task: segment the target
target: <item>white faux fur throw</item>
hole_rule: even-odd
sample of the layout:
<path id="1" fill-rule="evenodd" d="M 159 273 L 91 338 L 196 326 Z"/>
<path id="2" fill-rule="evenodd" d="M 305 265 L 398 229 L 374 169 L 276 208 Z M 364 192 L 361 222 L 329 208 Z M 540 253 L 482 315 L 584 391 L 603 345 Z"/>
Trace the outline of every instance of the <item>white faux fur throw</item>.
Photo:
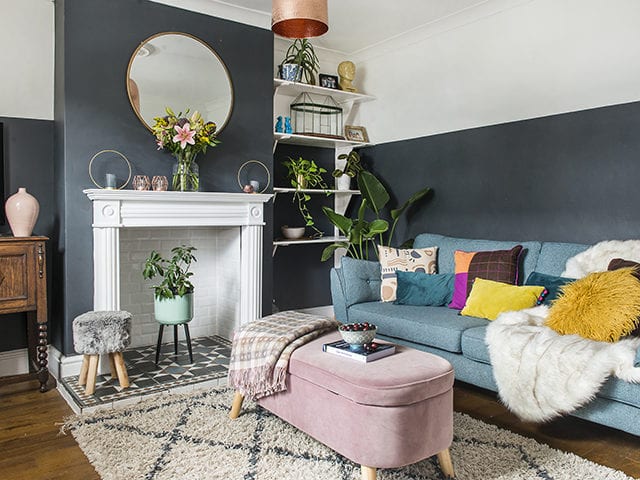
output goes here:
<path id="1" fill-rule="evenodd" d="M 640 345 L 640 338 L 627 338 L 614 343 L 598 342 L 575 335 L 561 335 L 543 325 L 548 313 L 548 306 L 538 306 L 530 309 L 503 313 L 487 327 L 486 339 L 494 374 L 501 399 L 510 410 L 524 420 L 540 422 L 571 412 L 591 401 L 609 376 L 613 375 L 628 382 L 640 383 L 640 367 L 634 367 L 636 351 Z M 640 240 L 603 241 L 568 260 L 562 276 L 580 278 L 594 271 L 606 271 L 611 258 L 620 258 L 640 262 Z"/>
<path id="2" fill-rule="evenodd" d="M 548 312 L 548 306 L 538 306 L 530 309 L 503 313 L 488 326 L 486 337 L 492 366 L 500 397 L 506 406 L 523 420 L 541 422 L 571 412 L 592 400 L 608 376 L 613 375 L 623 380 L 636 383 L 640 382 L 640 368 L 634 367 L 636 351 L 640 344 L 640 338 L 625 339 L 614 343 L 598 342 L 575 335 L 561 335 L 543 325 Z"/>
<path id="3" fill-rule="evenodd" d="M 571 258 L 567 261 L 565 270 L 561 276 L 572 278 L 581 278 L 592 272 L 606 271 L 610 261 L 615 258 L 622 258 L 640 263 L 640 240 L 611 240 L 597 243 L 591 247 Z"/>

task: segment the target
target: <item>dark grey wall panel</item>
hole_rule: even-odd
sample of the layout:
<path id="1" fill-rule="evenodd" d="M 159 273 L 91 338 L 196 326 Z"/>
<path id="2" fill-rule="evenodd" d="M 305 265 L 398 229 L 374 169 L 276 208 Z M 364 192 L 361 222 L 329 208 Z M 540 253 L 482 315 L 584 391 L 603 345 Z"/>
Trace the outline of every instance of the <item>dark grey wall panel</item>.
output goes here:
<path id="1" fill-rule="evenodd" d="M 0 122 L 4 124 L 5 197 L 2 203 L 2 209 L 6 199 L 17 191 L 19 187 L 25 187 L 40 203 L 40 211 L 33 235 L 43 235 L 51 238 L 48 247 L 49 260 L 52 251 L 51 245 L 56 241 L 54 196 L 52 179 L 54 175 L 53 158 L 53 121 L 0 117 Z M 0 321 L 0 352 L 26 347 L 26 321 L 23 313 L 13 315 L 3 315 Z M 0 224 L 0 234 L 11 234 L 10 226 Z M 51 261 L 48 263 L 49 285 L 56 280 L 51 278 Z M 51 336 L 55 339 L 55 325 L 53 321 L 50 327 Z M 49 318 L 54 318 L 50 313 Z"/>
<path id="2" fill-rule="evenodd" d="M 57 164 L 64 181 L 56 187 L 63 197 L 57 201 L 64 209 L 64 242 L 59 250 L 63 258 L 61 267 L 65 282 L 63 317 L 65 326 L 62 348 L 65 353 L 72 353 L 71 321 L 77 315 L 91 309 L 93 292 L 91 212 L 91 203 L 81 191 L 92 186 L 87 173 L 88 162 L 95 153 L 103 149 L 114 149 L 124 153 L 130 160 L 135 174 L 169 174 L 173 160 L 169 154 L 157 151 L 152 135 L 138 120 L 131 108 L 126 94 L 125 81 L 127 67 L 131 54 L 142 40 L 158 32 L 177 31 L 194 35 L 213 47 L 228 67 L 235 91 L 235 102 L 232 116 L 220 138 L 222 144 L 199 159 L 202 186 L 205 191 L 239 191 L 236 179 L 237 169 L 248 159 L 260 160 L 272 169 L 272 110 L 273 36 L 269 31 L 141 0 L 60 0 L 56 2 L 57 38 L 63 38 L 55 47 L 65 49 L 55 57 L 65 63 L 56 73 L 56 119 L 59 129 L 55 137 L 62 146 Z M 269 280 L 272 275 L 271 256 L 265 254 L 264 277 Z M 269 226 L 265 230 L 265 252 L 270 252 L 271 230 Z M 265 307 L 271 304 L 270 282 L 266 282 Z M 265 217 L 271 218 L 270 203 Z"/>
<path id="3" fill-rule="evenodd" d="M 327 244 L 317 245 L 295 245 L 278 248 L 273 260 L 274 264 L 273 280 L 274 286 L 274 301 L 278 309 L 282 310 L 331 304 L 329 274 L 334 261 L 320 262 L 321 252 Z M 301 156 L 306 159 L 313 160 L 328 171 L 324 174 L 328 187 L 333 188 L 333 178 L 331 174 L 334 168 L 334 149 L 315 148 L 292 145 L 278 145 L 274 157 L 274 185 L 281 187 L 291 187 L 286 178 L 286 169 L 281 163 L 289 157 L 296 158 Z M 281 237 L 281 225 L 303 226 L 304 224 L 296 203 L 292 202 L 292 194 L 278 194 L 274 207 L 274 219 L 273 226 L 276 237 Z M 331 233 L 334 229 L 320 208 L 324 205 L 333 207 L 333 196 L 328 197 L 322 194 L 314 194 L 308 203 L 308 207 L 316 225 L 321 231 Z M 312 233 L 311 229 L 307 228 L 307 235 Z"/>
<path id="4" fill-rule="evenodd" d="M 638 157 L 640 150 L 640 102 L 607 107 L 378 145 L 361 150 L 364 158 L 384 181 L 400 202 L 424 185 L 434 187 L 434 194 L 421 209 L 413 209 L 408 222 L 402 221 L 396 240 L 397 244 L 424 231 L 467 237 L 499 239 L 533 239 L 591 243 L 606 239 L 640 238 L 640 213 L 637 190 L 640 168 Z"/>

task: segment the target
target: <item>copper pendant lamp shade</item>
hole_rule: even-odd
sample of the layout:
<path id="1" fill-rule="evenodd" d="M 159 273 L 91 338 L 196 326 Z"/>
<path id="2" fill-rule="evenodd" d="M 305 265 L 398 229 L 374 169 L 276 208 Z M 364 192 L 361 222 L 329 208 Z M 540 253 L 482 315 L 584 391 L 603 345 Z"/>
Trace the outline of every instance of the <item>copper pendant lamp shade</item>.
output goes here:
<path id="1" fill-rule="evenodd" d="M 291 38 L 307 38 L 319 36 L 328 31 L 328 13 L 327 0 L 272 0 L 272 31 L 281 36 Z"/>

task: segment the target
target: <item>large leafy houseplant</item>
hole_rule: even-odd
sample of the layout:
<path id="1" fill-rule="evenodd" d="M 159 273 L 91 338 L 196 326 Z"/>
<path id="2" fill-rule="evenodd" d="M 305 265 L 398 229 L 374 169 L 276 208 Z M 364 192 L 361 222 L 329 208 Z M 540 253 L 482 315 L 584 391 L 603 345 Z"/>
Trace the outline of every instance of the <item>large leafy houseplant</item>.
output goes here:
<path id="1" fill-rule="evenodd" d="M 319 61 L 312 45 L 307 39 L 295 39 L 285 53 L 285 57 L 280 65 L 281 69 L 284 64 L 292 64 L 297 65 L 299 70 L 298 79 L 301 80 L 303 76 L 307 84 L 315 85 L 315 77 L 319 69 Z"/>
<path id="2" fill-rule="evenodd" d="M 299 211 L 307 227 L 311 227 L 314 231 L 314 237 L 320 237 L 324 234 L 315 226 L 315 222 L 307 206 L 307 202 L 312 198 L 304 189 L 310 189 L 317 188 L 325 190 L 327 194 L 329 194 L 327 185 L 322 175 L 328 171 L 319 166 L 312 160 L 304 159 L 302 156 L 296 159 L 289 157 L 282 163 L 287 169 L 287 177 L 291 186 L 296 189 L 293 194 L 293 201 L 297 202 Z"/>
<path id="3" fill-rule="evenodd" d="M 170 250 L 172 255 L 170 259 L 164 259 L 157 251 L 152 250 L 145 262 L 142 276 L 146 279 L 152 279 L 157 276 L 162 277 L 162 282 L 157 285 L 153 285 L 155 299 L 170 299 L 176 296 L 181 297 L 189 293 L 193 293 L 194 287 L 190 279 L 194 273 L 189 271 L 192 263 L 197 261 L 193 253 L 197 249 L 192 246 L 181 245 Z"/>
<path id="4" fill-rule="evenodd" d="M 381 218 L 385 208 L 390 199 L 389 194 L 382 183 L 371 173 L 367 171 L 361 171 L 358 175 L 358 186 L 361 192 L 361 202 L 355 219 L 351 219 L 334 211 L 328 207 L 323 207 L 323 212 L 346 239 L 329 245 L 323 250 L 321 258 L 323 262 L 332 257 L 337 248 L 345 248 L 349 256 L 359 259 L 369 259 L 369 249 L 367 243 L 372 240 L 376 240 L 381 245 L 391 245 L 397 224 L 400 217 L 410 206 L 426 196 L 430 189 L 426 187 L 411 195 L 400 208 L 390 209 L 391 225 L 387 219 Z M 368 220 L 365 216 L 368 209 L 373 213 L 374 219 Z"/>

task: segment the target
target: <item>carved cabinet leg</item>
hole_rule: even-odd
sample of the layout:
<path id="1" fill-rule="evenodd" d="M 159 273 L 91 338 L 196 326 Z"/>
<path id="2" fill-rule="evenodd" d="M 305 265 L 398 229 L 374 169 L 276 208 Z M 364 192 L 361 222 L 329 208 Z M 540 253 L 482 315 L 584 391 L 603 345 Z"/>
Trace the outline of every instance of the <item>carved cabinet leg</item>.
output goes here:
<path id="1" fill-rule="evenodd" d="M 40 391 L 44 393 L 47 389 L 47 382 L 49 378 L 48 363 L 47 323 L 39 323 L 38 326 L 39 333 L 38 334 L 38 345 L 37 349 L 38 353 L 37 357 L 39 369 L 38 370 L 38 377 L 40 384 Z"/>

